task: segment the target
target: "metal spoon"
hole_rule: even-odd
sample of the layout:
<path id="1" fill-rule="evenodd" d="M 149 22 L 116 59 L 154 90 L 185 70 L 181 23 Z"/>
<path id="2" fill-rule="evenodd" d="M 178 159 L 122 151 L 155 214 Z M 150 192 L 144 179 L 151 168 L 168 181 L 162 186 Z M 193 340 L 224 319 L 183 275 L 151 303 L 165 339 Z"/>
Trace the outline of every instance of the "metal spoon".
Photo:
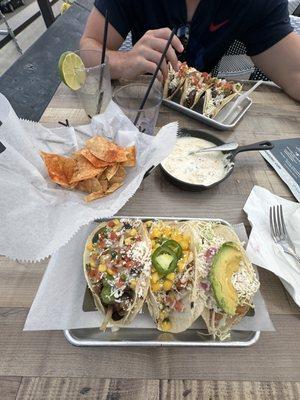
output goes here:
<path id="1" fill-rule="evenodd" d="M 219 151 L 227 151 L 236 150 L 238 147 L 238 143 L 234 142 L 230 142 L 222 145 L 205 148 L 189 152 L 188 155 L 192 155 L 201 153 Z"/>

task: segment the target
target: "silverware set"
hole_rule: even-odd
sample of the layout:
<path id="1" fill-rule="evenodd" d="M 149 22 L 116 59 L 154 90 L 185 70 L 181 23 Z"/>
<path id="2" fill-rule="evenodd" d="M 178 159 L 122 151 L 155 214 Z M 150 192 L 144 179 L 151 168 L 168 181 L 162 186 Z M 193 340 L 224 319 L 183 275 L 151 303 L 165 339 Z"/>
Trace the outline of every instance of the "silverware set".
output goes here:
<path id="1" fill-rule="evenodd" d="M 270 219 L 270 227 L 271 235 L 274 241 L 285 253 L 290 255 L 300 263 L 300 257 L 296 253 L 295 247 L 287 231 L 286 226 L 284 219 L 282 206 L 280 205 L 270 207 L 269 217 Z"/>

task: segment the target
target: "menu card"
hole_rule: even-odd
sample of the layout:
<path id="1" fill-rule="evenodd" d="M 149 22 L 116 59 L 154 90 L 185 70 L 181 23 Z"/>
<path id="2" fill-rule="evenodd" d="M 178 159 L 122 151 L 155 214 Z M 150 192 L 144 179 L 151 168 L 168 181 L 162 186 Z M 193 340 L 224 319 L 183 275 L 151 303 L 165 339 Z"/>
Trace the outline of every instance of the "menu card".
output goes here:
<path id="1" fill-rule="evenodd" d="M 276 144 L 272 150 L 265 151 L 261 151 L 262 155 L 266 160 L 275 170 L 281 178 L 287 185 L 299 203 L 300 201 L 300 138 L 289 139 L 277 140 L 272 143 Z"/>

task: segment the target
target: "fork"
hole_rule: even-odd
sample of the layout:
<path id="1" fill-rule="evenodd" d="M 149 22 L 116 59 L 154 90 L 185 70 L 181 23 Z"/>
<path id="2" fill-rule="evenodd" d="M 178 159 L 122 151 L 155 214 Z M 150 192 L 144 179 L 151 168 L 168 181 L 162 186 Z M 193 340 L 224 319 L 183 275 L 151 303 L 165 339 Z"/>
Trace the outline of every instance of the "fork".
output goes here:
<path id="1" fill-rule="evenodd" d="M 280 205 L 270 207 L 270 211 L 269 215 L 270 219 L 270 225 L 271 235 L 275 243 L 282 248 L 283 251 L 293 257 L 300 263 L 300 257 L 296 254 L 295 247 L 293 243 L 288 234 L 284 220 L 282 206 Z"/>

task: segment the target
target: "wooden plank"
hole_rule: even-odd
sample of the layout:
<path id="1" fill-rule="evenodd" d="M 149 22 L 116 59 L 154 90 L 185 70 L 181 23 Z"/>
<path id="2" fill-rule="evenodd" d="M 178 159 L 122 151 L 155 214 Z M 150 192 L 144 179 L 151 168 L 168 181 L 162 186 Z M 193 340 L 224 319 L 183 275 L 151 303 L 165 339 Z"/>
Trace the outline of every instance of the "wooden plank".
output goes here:
<path id="1" fill-rule="evenodd" d="M 273 315 L 272 319 L 277 331 L 262 333 L 260 340 L 256 345 L 250 348 L 202 348 L 198 349 L 190 348 L 85 348 L 73 347 L 66 342 L 62 332 L 22 332 L 28 309 L 19 308 L 0 308 L 0 376 L 84 377 L 158 379 L 198 379 L 205 380 L 300 381 L 300 342 L 294 339 L 300 336 L 299 315 Z"/>
<path id="2" fill-rule="evenodd" d="M 4 400 L 15 400 L 21 383 L 21 377 L 7 377 L 0 376 L 0 398 Z"/>
<path id="3" fill-rule="evenodd" d="M 300 386 L 299 382 L 271 382 L 232 381 L 230 382 L 222 381 L 176 380 L 149 380 L 99 379 L 83 377 L 77 378 L 44 378 L 35 377 L 31 378 L 23 378 L 16 400 L 49 399 L 53 400 L 100 399 L 110 399 L 127 400 L 132 399 L 155 400 L 197 400 L 202 399 L 243 400 L 285 400 L 298 399 L 300 396 Z"/>
<path id="4" fill-rule="evenodd" d="M 85 377 L 77 378 L 41 378 L 35 377 L 33 378 L 23 378 L 18 395 L 16 400 L 48 399 L 55 400 L 98 399 L 107 399 L 130 400 L 134 399 L 155 400 L 159 400 L 159 381 L 149 380 L 145 380 L 97 379 Z"/>

